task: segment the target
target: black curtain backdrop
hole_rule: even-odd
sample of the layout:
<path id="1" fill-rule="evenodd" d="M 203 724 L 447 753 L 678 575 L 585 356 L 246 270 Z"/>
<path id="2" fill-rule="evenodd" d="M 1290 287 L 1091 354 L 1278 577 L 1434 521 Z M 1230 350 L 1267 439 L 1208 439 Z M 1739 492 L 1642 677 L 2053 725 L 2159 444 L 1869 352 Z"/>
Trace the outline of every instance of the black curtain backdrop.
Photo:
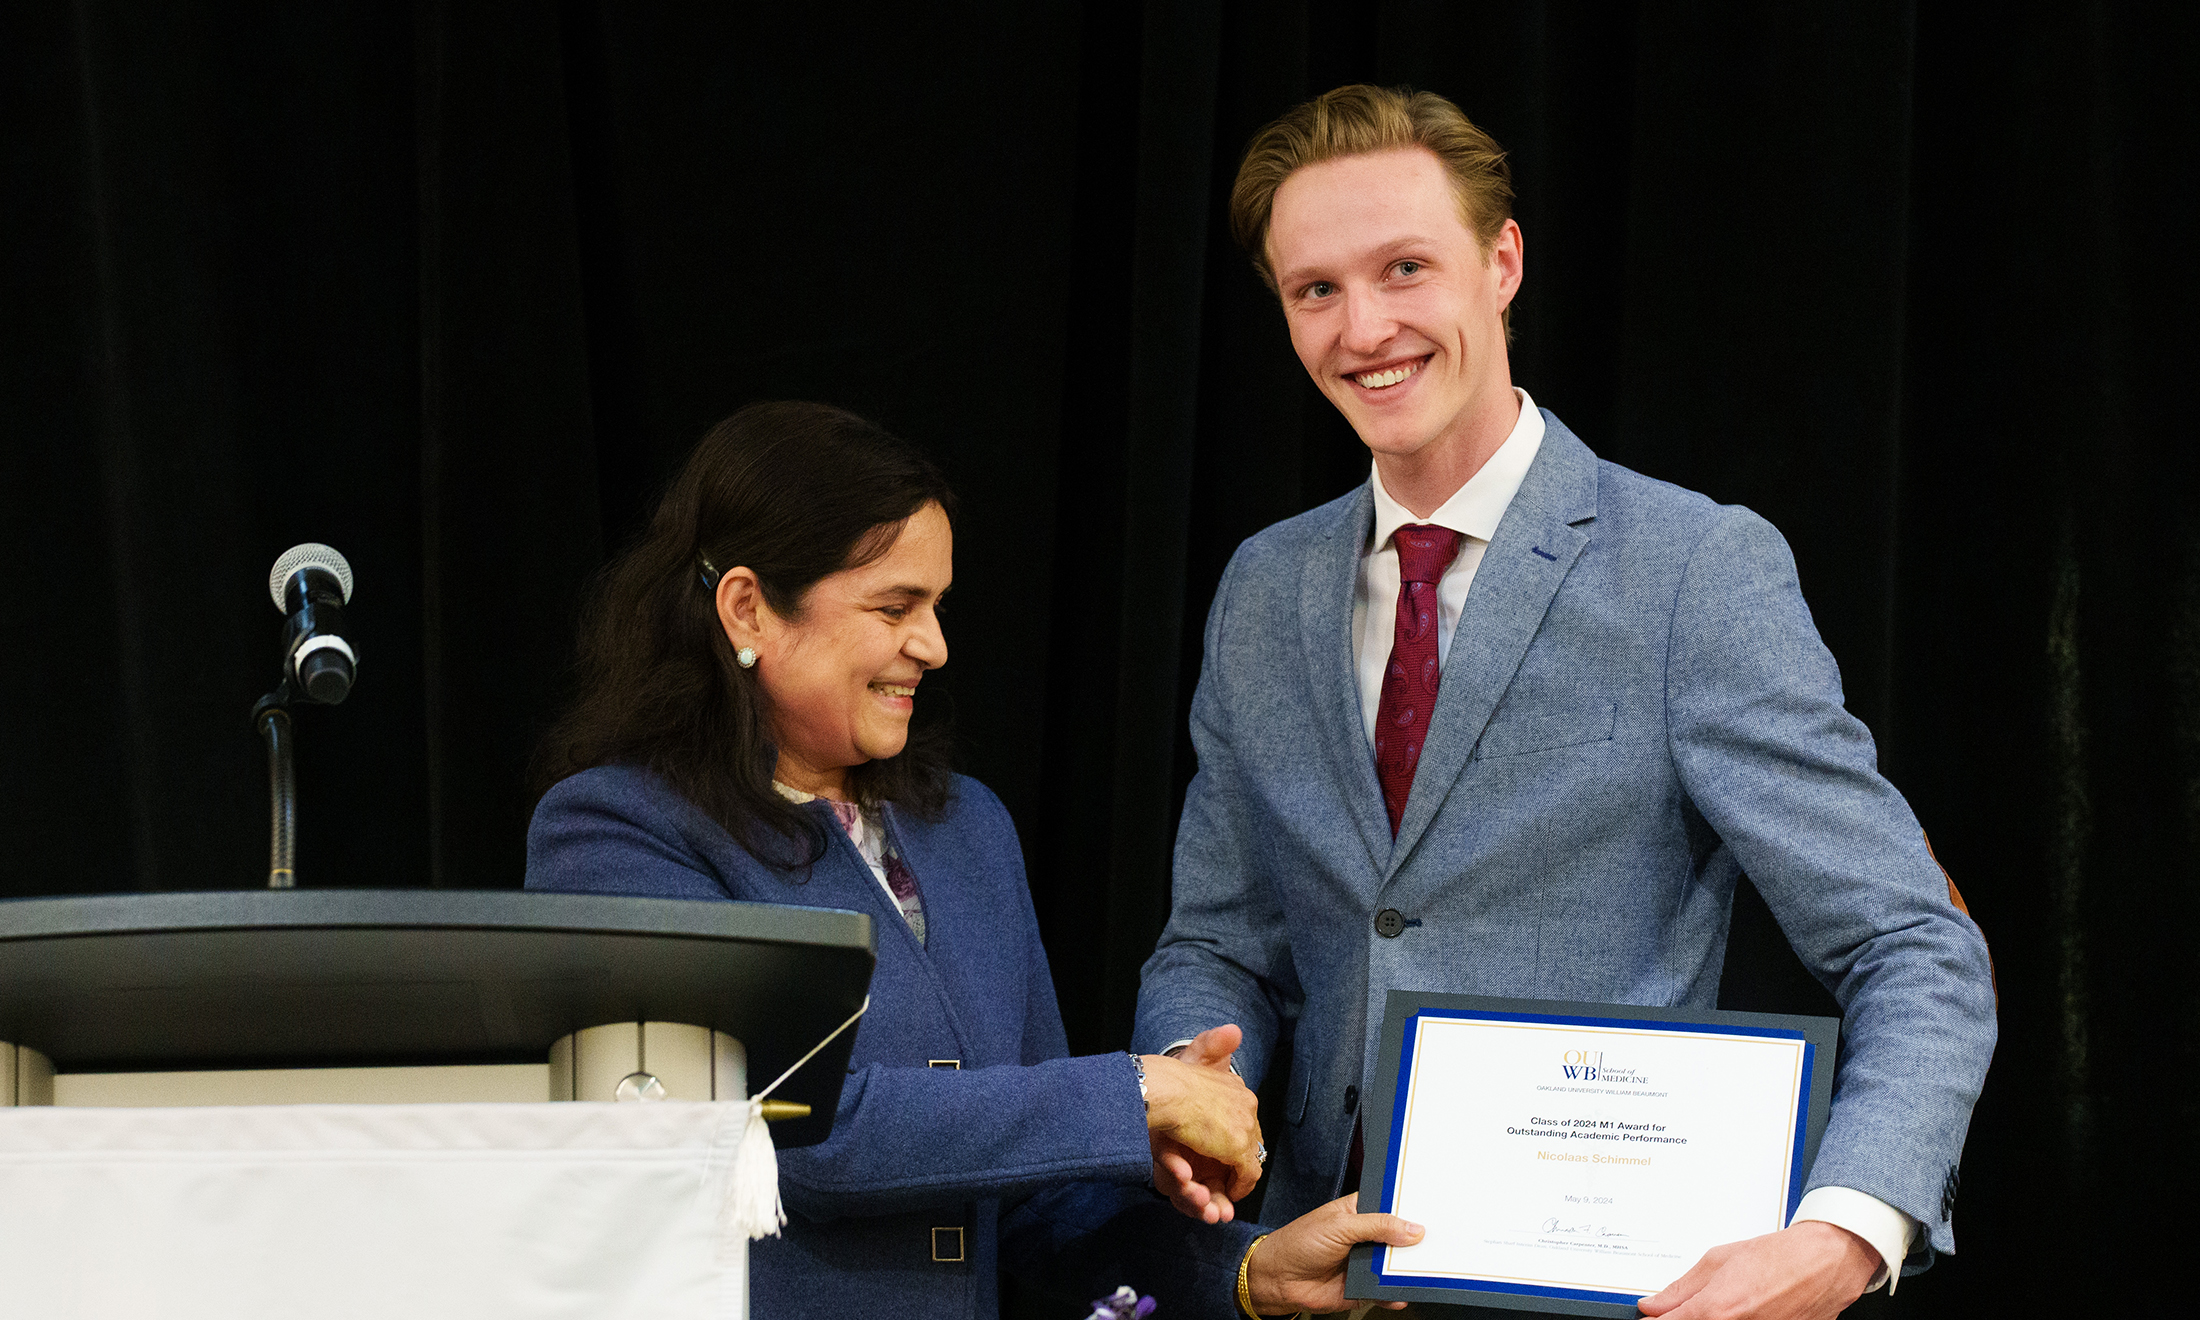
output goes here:
<path id="1" fill-rule="evenodd" d="M 1089 1052 L 1124 1042 L 1138 970 L 1165 918 L 1174 816 L 1192 766 L 1184 719 L 1212 584 L 1239 539 L 1363 480 L 1366 453 L 1302 375 L 1271 302 L 1223 233 L 1224 192 L 1248 133 L 1291 103 L 1346 80 L 1409 83 L 1451 95 L 1512 150 L 1528 255 L 1514 376 L 1607 457 L 1762 512 L 1786 532 L 1851 698 L 1994 945 L 2004 1034 L 1966 1156 L 1958 1257 L 1859 1309 L 1942 1318 L 2178 1292 L 2200 1092 L 2200 994 L 2190 967 L 2200 815 L 2200 532 L 2190 420 L 2200 34 L 2191 6 L 1636 3 L 1230 3 L 846 7 L 696 3 L 76 3 L 9 6 L 0 20 L 6 315 L 0 319 L 2 894 L 252 887 L 265 871 L 265 762 L 245 715 L 275 674 L 266 566 L 293 541 L 327 540 L 353 560 L 364 665 L 352 700 L 299 720 L 304 885 L 510 887 L 521 879 L 526 756 L 563 691 L 576 594 L 706 425 L 754 398 L 824 398 L 871 414 L 940 455 L 964 496 L 949 667 L 926 686 L 927 718 L 952 711 L 966 769 L 996 788 L 1018 819 L 1073 1045 Z M 1745 892 L 1725 983 L 1731 1006 L 1810 1010 L 1829 1005 Z"/>

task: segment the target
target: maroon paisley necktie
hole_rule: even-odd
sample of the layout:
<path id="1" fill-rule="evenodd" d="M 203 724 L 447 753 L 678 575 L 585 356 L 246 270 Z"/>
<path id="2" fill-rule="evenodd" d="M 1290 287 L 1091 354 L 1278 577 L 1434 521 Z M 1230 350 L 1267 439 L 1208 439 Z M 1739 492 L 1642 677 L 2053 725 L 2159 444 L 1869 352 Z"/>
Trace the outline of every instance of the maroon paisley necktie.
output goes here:
<path id="1" fill-rule="evenodd" d="M 1374 733 L 1375 763 L 1393 837 L 1398 832 L 1428 729 L 1440 681 L 1438 646 L 1438 583 L 1464 540 L 1463 534 L 1436 525 L 1400 526 L 1392 538 L 1399 560 L 1401 581 L 1396 613 L 1393 645 L 1381 687 Z"/>

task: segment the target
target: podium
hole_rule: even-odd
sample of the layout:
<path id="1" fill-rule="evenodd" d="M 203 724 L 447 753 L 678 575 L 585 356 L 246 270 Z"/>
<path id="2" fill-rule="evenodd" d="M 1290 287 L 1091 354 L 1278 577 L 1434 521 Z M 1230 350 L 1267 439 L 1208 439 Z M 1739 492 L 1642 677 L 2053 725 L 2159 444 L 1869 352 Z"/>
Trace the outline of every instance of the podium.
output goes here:
<path id="1" fill-rule="evenodd" d="M 251 1132 L 249 1105 L 316 1105 L 258 1119 L 268 1132 L 357 1113 L 372 1127 L 401 1111 L 366 1107 L 413 1101 L 422 1120 L 455 1123 L 474 1141 L 483 1116 L 540 1114 L 562 1131 L 608 1115 L 635 1132 L 643 1109 L 662 1132 L 683 1112 L 700 1122 L 726 1107 L 664 1105 L 551 1111 L 480 1106 L 479 1101 L 740 1099 L 785 1071 L 860 1009 L 875 960 L 870 918 L 862 913 L 778 905 L 519 892 L 289 890 L 26 899 L 0 903 L 0 1104 L 24 1116 L 11 1134 L 69 1120 L 63 1109 L 109 1124 L 128 1120 L 122 1109 L 194 1106 L 158 1123 L 225 1114 L 234 1129 Z M 856 1030 L 834 1038 L 772 1094 L 811 1111 L 772 1127 L 780 1148 L 817 1143 L 828 1135 Z M 9 1197 L 8 1170 L 27 1187 L 46 1175 L 35 1154 L 0 1148 L 0 1202 Z M 51 1119 L 36 1119 L 24 1106 L 59 1106 Z M 103 1129 L 86 1141 L 124 1140 Z M 600 1131 L 573 1140 L 604 1143 Z"/>

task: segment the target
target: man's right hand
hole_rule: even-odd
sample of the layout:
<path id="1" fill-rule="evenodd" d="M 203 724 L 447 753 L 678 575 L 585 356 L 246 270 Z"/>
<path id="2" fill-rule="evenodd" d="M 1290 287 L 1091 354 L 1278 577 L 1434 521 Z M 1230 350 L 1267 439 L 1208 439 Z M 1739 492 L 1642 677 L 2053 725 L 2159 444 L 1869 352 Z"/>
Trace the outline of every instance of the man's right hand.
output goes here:
<path id="1" fill-rule="evenodd" d="M 1260 1178 L 1262 1149 L 1256 1097 L 1229 1068 L 1229 1062 L 1243 1035 L 1234 1024 L 1204 1031 L 1176 1057 L 1144 1055 L 1148 1090 L 1148 1119 L 1155 1185 L 1181 1212 L 1209 1223 L 1228 1222 L 1234 1215 L 1233 1201 L 1251 1191 Z"/>

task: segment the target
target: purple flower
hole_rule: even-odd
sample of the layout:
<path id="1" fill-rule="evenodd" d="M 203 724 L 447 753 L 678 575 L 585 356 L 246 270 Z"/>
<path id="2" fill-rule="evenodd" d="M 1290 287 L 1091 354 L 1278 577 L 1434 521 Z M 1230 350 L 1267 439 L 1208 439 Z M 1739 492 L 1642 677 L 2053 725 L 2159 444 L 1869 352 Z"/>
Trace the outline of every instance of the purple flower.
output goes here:
<path id="1" fill-rule="evenodd" d="M 1092 1313 L 1087 1320 L 1142 1320 L 1154 1312 L 1157 1303 L 1151 1296 L 1139 1296 L 1131 1287 L 1123 1286 L 1107 1297 L 1094 1300 Z"/>

